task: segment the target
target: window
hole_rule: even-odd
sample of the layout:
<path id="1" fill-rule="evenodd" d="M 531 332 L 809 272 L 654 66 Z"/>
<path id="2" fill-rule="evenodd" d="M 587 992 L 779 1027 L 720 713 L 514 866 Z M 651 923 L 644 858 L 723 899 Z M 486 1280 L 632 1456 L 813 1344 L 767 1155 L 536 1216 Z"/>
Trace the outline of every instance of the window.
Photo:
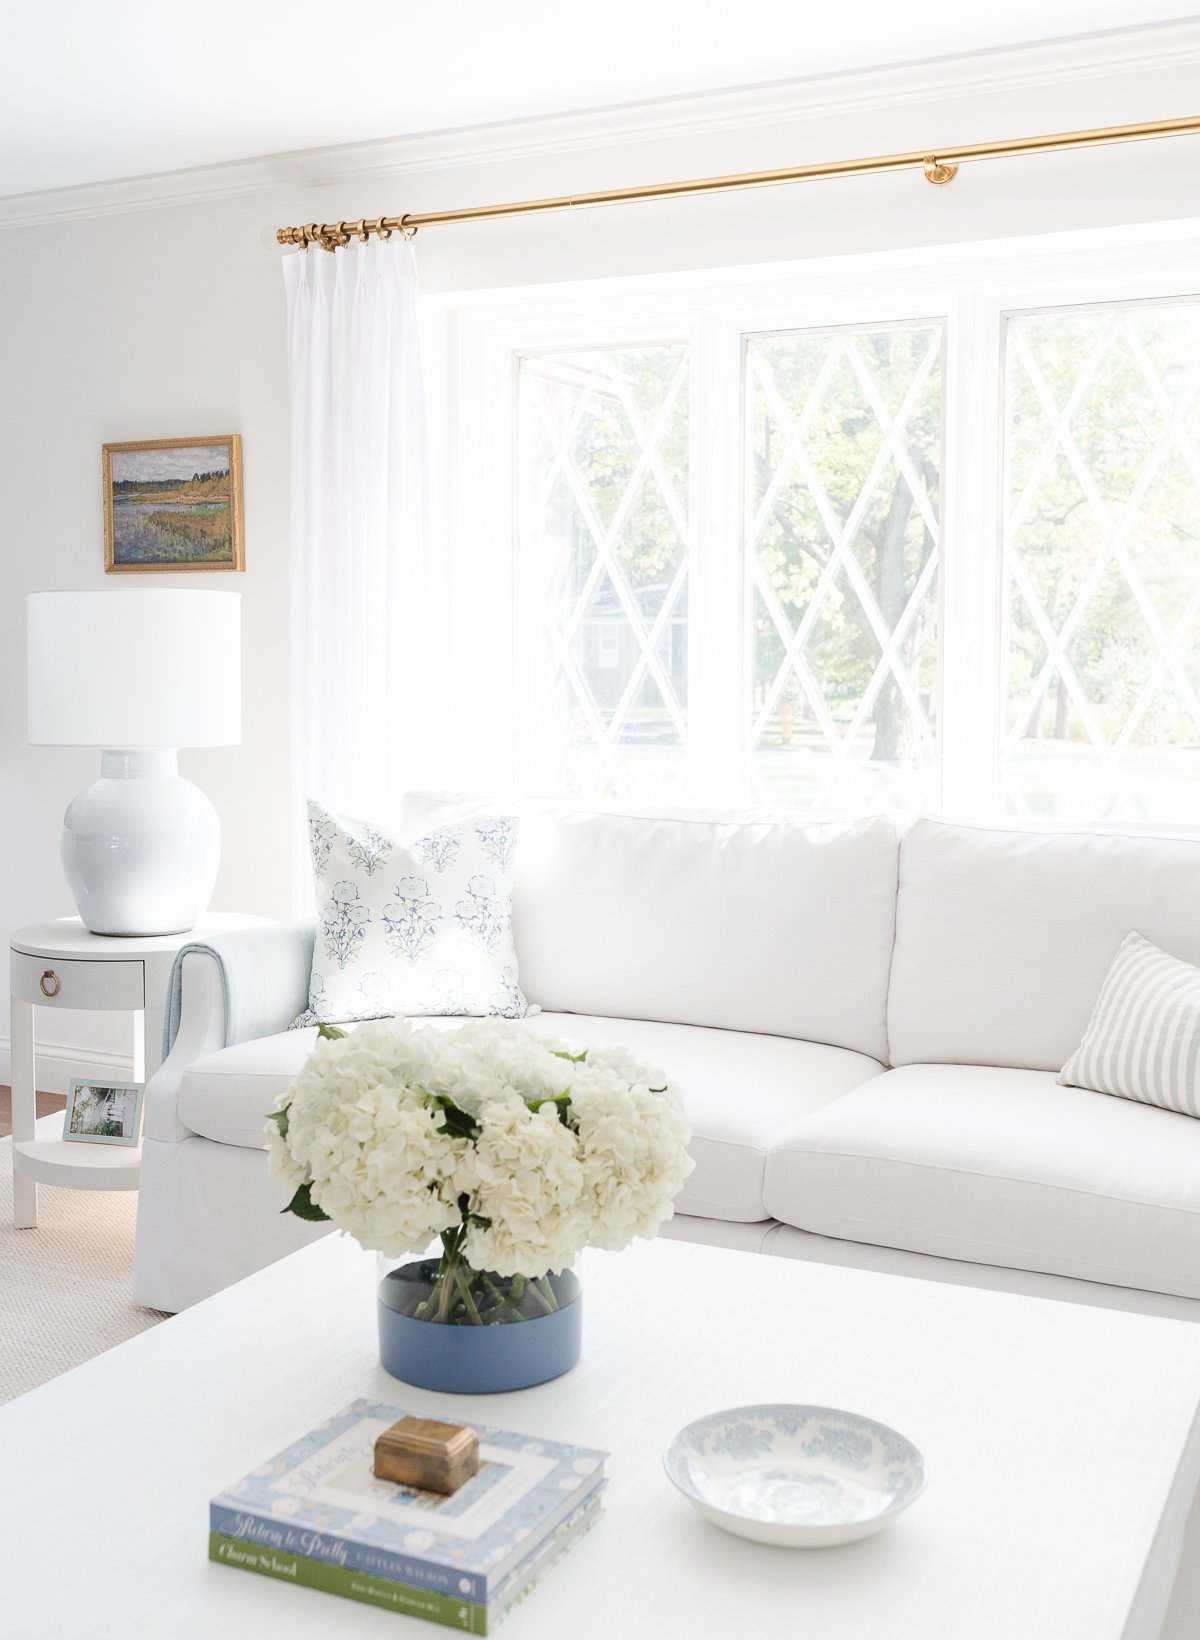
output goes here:
<path id="1" fill-rule="evenodd" d="M 460 532 L 489 546 L 472 561 L 481 585 L 470 664 L 482 676 L 468 708 L 516 725 L 512 744 L 496 748 L 489 778 L 532 792 L 616 800 L 828 809 L 897 807 L 1052 819 L 1195 822 L 1200 818 L 1200 307 L 1197 248 L 1181 228 L 1178 245 L 1101 254 L 1064 247 L 955 254 L 847 275 L 835 267 L 711 283 L 514 298 L 464 318 L 459 363 L 475 392 L 458 444 L 478 452 Z M 498 570 L 511 569 L 511 606 Z"/>
<path id="2" fill-rule="evenodd" d="M 519 377 L 520 538 L 523 570 L 535 608 L 520 651 L 537 680 L 541 707 L 537 736 L 526 738 L 526 772 L 536 789 L 558 789 L 586 795 L 658 793 L 683 789 L 687 743 L 687 645 L 689 550 L 689 349 L 683 344 L 595 352 L 525 357 Z"/>
<path id="3" fill-rule="evenodd" d="M 1006 806 L 1021 813 L 1197 820 L 1200 759 L 1200 302 L 1088 308 L 1011 317 L 1007 326 L 1004 655 L 1006 724 L 1003 771 Z"/>
<path id="4" fill-rule="evenodd" d="M 930 773 L 936 769 L 938 557 L 941 444 L 941 328 L 930 324 L 750 337 L 745 350 L 745 598 L 751 621 L 749 771 L 757 795 L 790 804 L 821 807 L 863 803 L 917 806 L 931 794 Z"/>

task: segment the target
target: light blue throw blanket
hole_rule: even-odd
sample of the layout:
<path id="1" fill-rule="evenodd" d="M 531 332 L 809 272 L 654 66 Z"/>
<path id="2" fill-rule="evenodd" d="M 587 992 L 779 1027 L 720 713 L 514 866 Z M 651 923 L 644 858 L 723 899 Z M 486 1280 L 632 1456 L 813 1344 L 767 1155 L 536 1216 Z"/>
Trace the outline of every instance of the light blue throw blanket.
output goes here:
<path id="1" fill-rule="evenodd" d="M 315 919 L 289 923 L 271 923 L 212 936 L 209 940 L 190 943 L 178 951 L 169 979 L 164 1024 L 163 1058 L 169 1053 L 179 1029 L 182 1004 L 182 965 L 188 954 L 201 953 L 211 956 L 219 966 L 224 997 L 225 1047 L 286 1030 L 307 1005 L 315 931 Z"/>

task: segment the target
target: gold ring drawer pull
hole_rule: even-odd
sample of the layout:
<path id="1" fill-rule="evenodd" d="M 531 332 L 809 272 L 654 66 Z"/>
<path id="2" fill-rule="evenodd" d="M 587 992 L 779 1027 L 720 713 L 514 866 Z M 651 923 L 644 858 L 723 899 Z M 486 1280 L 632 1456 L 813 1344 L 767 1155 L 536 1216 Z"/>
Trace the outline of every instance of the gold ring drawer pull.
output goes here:
<path id="1" fill-rule="evenodd" d="M 48 969 L 42 973 L 39 982 L 39 988 L 46 997 L 54 997 L 58 995 L 61 989 L 61 981 L 54 971 Z"/>

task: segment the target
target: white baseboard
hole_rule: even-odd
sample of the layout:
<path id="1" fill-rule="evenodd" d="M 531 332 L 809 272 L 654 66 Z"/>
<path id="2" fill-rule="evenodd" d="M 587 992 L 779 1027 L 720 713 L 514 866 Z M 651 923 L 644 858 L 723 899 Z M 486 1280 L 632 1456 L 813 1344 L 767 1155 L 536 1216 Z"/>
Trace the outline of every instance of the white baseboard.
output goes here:
<path id="1" fill-rule="evenodd" d="M 36 1053 L 38 1091 L 67 1095 L 71 1080 L 91 1075 L 104 1080 L 117 1080 L 132 1077 L 132 1056 L 104 1050 L 87 1050 L 77 1047 L 46 1043 L 39 1038 Z M 10 1038 L 0 1038 L 0 1086 L 11 1084 L 11 1059 Z"/>

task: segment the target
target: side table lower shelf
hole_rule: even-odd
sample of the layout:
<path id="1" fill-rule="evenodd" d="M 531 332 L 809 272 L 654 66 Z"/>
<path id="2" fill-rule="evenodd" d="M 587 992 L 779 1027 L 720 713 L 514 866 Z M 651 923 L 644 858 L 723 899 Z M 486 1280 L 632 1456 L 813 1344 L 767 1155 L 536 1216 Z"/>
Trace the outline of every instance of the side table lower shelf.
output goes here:
<path id="1" fill-rule="evenodd" d="M 16 1229 L 36 1228 L 38 1184 L 97 1190 L 136 1190 L 139 1185 L 141 1148 L 62 1140 L 62 1117 L 36 1119 L 35 1013 L 111 1011 L 131 1015 L 133 1028 L 130 1083 L 148 1083 L 161 1063 L 166 1002 L 170 974 L 181 948 L 225 933 L 269 926 L 269 920 L 255 916 L 217 913 L 204 915 L 191 930 L 174 934 L 113 936 L 91 933 L 77 916 L 19 928 L 10 937 L 13 1224 Z"/>
<path id="2" fill-rule="evenodd" d="M 35 1138 L 13 1142 L 13 1171 L 38 1183 L 68 1188 L 113 1191 L 138 1189 L 142 1146 L 128 1147 L 64 1140 L 62 1136 L 64 1118 L 60 1111 L 38 1119 L 35 1125 Z"/>

